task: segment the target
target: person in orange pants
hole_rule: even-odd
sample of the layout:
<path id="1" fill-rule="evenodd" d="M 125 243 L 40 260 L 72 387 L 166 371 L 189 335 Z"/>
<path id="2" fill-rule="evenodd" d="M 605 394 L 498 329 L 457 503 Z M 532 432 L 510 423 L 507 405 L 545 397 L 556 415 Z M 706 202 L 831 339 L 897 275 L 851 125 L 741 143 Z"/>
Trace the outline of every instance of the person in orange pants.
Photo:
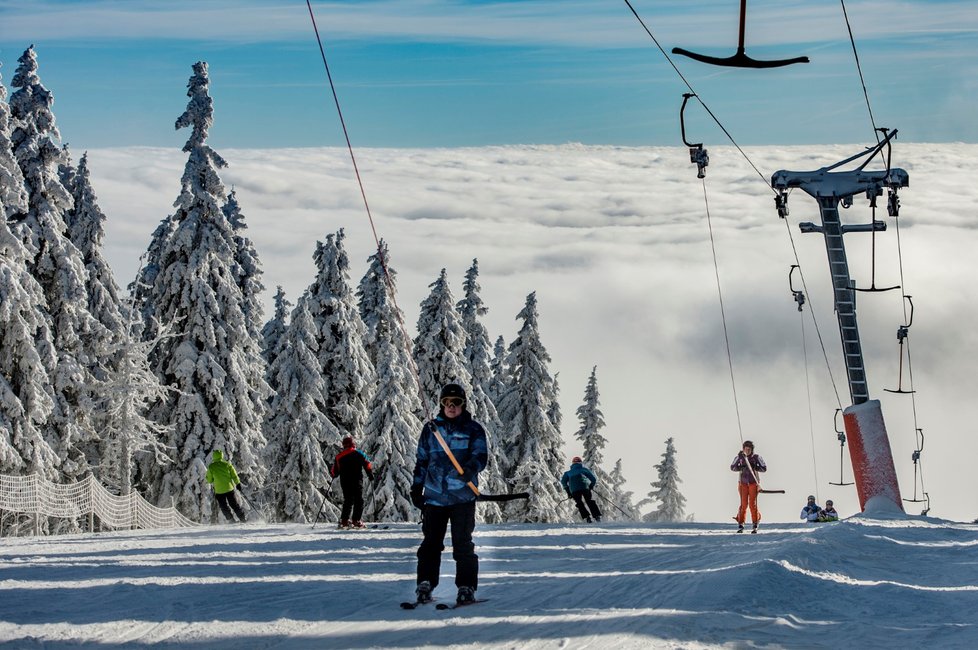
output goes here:
<path id="1" fill-rule="evenodd" d="M 740 500 L 740 505 L 735 519 L 738 523 L 738 534 L 743 532 L 748 506 L 751 512 L 752 528 L 752 533 L 756 533 L 761 518 L 757 503 L 757 497 L 759 486 L 757 474 L 761 472 L 765 472 L 767 468 L 762 457 L 754 453 L 754 445 L 752 441 L 748 440 L 743 443 L 742 449 L 734 459 L 730 466 L 731 470 L 740 473 L 738 485 Z"/>

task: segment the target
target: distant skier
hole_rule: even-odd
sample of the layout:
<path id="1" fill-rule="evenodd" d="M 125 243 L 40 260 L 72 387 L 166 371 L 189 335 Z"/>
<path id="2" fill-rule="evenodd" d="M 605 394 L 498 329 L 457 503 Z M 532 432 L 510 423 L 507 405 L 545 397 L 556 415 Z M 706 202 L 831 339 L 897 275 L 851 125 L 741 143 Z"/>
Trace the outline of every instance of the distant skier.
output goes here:
<path id="1" fill-rule="evenodd" d="M 561 483 L 568 496 L 573 498 L 577 508 L 583 519 L 588 523 L 592 523 L 592 516 L 595 521 L 601 522 L 601 513 L 596 502 L 592 499 L 592 491 L 596 484 L 596 477 L 589 469 L 584 466 L 582 460 L 578 455 L 572 458 L 570 469 L 564 473 L 561 479 Z"/>
<path id="2" fill-rule="evenodd" d="M 822 511 L 822 509 L 817 505 L 815 496 L 809 495 L 806 504 L 801 511 L 800 518 L 810 522 L 818 521 Z"/>
<path id="3" fill-rule="evenodd" d="M 416 599 L 418 603 L 430 602 L 432 592 L 439 583 L 441 557 L 447 528 L 450 521 L 453 553 L 456 566 L 455 584 L 458 589 L 456 603 L 464 605 L 474 602 L 478 583 L 478 559 L 472 539 L 476 516 L 476 494 L 467 483 L 478 486 L 478 475 L 488 464 L 488 449 L 485 429 L 465 410 L 465 390 L 458 384 L 450 383 L 441 388 L 439 415 L 424 425 L 418 442 L 411 494 L 412 503 L 422 511 L 424 538 L 418 550 Z M 461 475 L 455 467 L 456 462 L 462 469 Z M 449 449 L 454 463 L 443 445 Z"/>
<path id="4" fill-rule="evenodd" d="M 735 518 L 738 523 L 738 534 L 743 532 L 747 508 L 750 508 L 752 523 L 752 533 L 756 533 L 761 516 L 757 506 L 757 496 L 759 487 L 757 474 L 767 470 L 766 465 L 761 457 L 754 453 L 754 443 L 747 439 L 743 444 L 742 449 L 734 459 L 730 466 L 731 470 L 740 473 L 738 488 L 740 499 L 740 504 L 737 515 Z"/>
<path id="5" fill-rule="evenodd" d="M 363 508 L 362 477 L 364 472 L 370 481 L 373 481 L 373 469 L 369 458 L 361 451 L 356 448 L 353 436 L 347 435 L 342 440 L 343 449 L 336 457 L 329 472 L 332 478 L 339 476 L 343 495 L 343 504 L 338 528 L 364 528 L 362 517 Z"/>
<path id="6" fill-rule="evenodd" d="M 817 521 L 823 522 L 839 521 L 839 515 L 835 508 L 832 500 L 826 500 L 825 508 L 821 510 Z"/>
<path id="7" fill-rule="evenodd" d="M 235 486 L 241 483 L 233 464 L 223 459 L 222 451 L 214 450 L 212 454 L 212 461 L 207 470 L 205 480 L 213 486 L 217 502 L 225 518 L 231 523 L 235 523 L 235 518 L 232 511 L 236 514 L 239 522 L 243 523 L 247 520 L 235 496 Z"/>

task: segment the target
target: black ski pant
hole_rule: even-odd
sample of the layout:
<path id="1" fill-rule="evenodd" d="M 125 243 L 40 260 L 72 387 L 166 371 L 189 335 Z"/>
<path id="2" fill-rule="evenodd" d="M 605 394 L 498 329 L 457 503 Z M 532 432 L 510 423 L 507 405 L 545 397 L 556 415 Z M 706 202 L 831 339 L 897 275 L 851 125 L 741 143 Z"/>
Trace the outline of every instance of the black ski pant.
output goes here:
<path id="1" fill-rule="evenodd" d="M 576 505 L 576 506 L 583 519 L 593 518 L 597 519 L 601 517 L 601 512 L 593 498 L 591 490 L 587 489 L 571 493 Z M 585 501 L 587 505 L 585 508 Z"/>
<path id="2" fill-rule="evenodd" d="M 229 522 L 234 523 L 236 518 L 232 515 L 232 510 L 237 516 L 239 521 L 244 523 L 246 519 L 245 515 L 242 510 L 236 499 L 234 490 L 233 491 L 215 495 L 218 504 L 224 516 Z"/>
<path id="3" fill-rule="evenodd" d="M 343 494 L 343 503 L 341 513 L 341 521 L 351 520 L 356 521 L 361 521 L 364 506 L 361 483 L 357 481 L 355 482 L 345 483 L 341 482 L 341 486 Z"/>
<path id="4" fill-rule="evenodd" d="M 428 580 L 433 590 L 439 581 L 441 559 L 447 527 L 450 522 L 453 555 L 456 565 L 455 587 L 467 586 L 476 589 L 478 585 L 478 557 L 475 553 L 472 539 L 475 523 L 476 501 L 449 506 L 426 505 L 423 514 L 423 529 L 424 538 L 418 550 L 417 583 Z"/>

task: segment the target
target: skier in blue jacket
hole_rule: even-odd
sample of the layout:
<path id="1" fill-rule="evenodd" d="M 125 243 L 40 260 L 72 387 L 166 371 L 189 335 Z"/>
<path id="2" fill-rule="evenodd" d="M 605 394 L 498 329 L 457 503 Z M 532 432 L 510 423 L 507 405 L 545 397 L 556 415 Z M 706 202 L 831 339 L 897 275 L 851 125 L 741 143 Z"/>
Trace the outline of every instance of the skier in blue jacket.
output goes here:
<path id="1" fill-rule="evenodd" d="M 418 559 L 416 596 L 418 602 L 429 602 L 433 591 L 439 581 L 441 559 L 447 527 L 451 523 L 453 557 L 456 564 L 455 584 L 458 589 L 457 602 L 464 605 L 473 602 L 478 584 L 478 559 L 472 539 L 475 523 L 477 493 L 468 484 L 478 485 L 478 474 L 488 465 L 488 449 L 485 429 L 465 408 L 466 400 L 464 389 L 459 384 L 449 383 L 441 390 L 439 415 L 424 425 L 418 443 L 411 495 L 412 503 L 422 511 L 422 529 L 424 538 L 417 552 Z M 462 469 L 461 475 L 438 439 L 436 431 Z"/>
<path id="2" fill-rule="evenodd" d="M 601 518 L 601 513 L 596 502 L 592 499 L 592 491 L 597 482 L 594 474 L 584 466 L 581 457 L 574 456 L 570 469 L 564 473 L 561 479 L 561 483 L 568 496 L 573 498 L 577 508 L 582 517 L 586 522 L 590 523 L 594 520 L 600 522 Z"/>

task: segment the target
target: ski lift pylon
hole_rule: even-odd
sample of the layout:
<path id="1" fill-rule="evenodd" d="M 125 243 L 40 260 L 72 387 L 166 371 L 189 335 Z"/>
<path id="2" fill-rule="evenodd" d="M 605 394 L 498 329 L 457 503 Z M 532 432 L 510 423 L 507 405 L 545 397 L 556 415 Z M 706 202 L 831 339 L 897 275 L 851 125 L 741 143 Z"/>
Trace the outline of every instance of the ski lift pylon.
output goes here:
<path id="1" fill-rule="evenodd" d="M 741 0 L 740 5 L 739 36 L 738 47 L 735 54 L 727 58 L 716 57 L 700 54 L 678 47 L 672 48 L 672 53 L 686 56 L 695 60 L 712 65 L 758 69 L 780 67 L 798 63 L 809 63 L 809 58 L 804 56 L 780 60 L 759 60 L 749 57 L 745 52 L 746 0 Z"/>

